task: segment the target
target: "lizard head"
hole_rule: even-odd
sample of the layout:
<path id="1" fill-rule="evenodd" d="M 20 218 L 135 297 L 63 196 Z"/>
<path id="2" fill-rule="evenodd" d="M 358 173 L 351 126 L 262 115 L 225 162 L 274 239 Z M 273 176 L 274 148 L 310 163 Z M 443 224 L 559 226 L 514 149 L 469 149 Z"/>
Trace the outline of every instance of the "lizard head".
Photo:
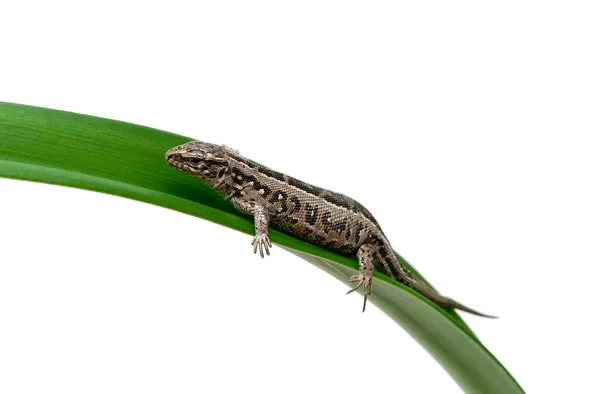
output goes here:
<path id="1" fill-rule="evenodd" d="M 214 144 L 197 141 L 192 141 L 170 149 L 165 154 L 166 161 L 172 166 L 190 175 L 203 180 L 211 186 L 216 187 L 222 182 L 227 172 L 229 166 L 228 153 L 228 148 Z"/>

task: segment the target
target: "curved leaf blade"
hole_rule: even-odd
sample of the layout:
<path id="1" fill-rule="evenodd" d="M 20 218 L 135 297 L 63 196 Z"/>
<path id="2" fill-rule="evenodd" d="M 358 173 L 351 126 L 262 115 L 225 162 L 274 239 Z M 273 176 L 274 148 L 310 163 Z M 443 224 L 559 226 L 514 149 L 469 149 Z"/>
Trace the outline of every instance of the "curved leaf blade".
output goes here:
<path id="1" fill-rule="evenodd" d="M 155 204 L 209 220 L 249 234 L 253 234 L 253 225 L 250 219 L 237 212 L 215 192 L 196 180 L 172 169 L 163 161 L 164 153 L 168 148 L 191 140 L 186 137 L 142 126 L 84 115 L 8 103 L 0 103 L 0 176 L 74 187 L 102 192 Z M 523 393 L 517 382 L 480 342 L 460 317 L 453 311 L 443 309 L 391 279 L 376 273 L 371 301 L 414 337 L 448 372 L 467 393 Z M 271 240 L 346 283 L 348 277 L 355 273 L 357 265 L 355 259 L 340 256 L 273 230 Z"/>

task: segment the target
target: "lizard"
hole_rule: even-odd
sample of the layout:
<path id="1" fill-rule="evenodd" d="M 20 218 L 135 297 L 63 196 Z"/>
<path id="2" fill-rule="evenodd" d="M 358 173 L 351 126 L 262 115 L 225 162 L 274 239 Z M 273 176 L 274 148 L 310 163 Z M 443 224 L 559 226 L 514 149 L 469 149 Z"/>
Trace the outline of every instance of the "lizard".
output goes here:
<path id="1" fill-rule="evenodd" d="M 236 151 L 226 146 L 198 141 L 191 141 L 169 149 L 165 154 L 165 159 L 172 167 L 201 180 L 227 200 L 241 213 L 253 216 L 255 231 L 251 244 L 254 252 L 263 257 L 270 254 L 271 242 L 268 231 L 272 227 L 297 238 L 344 256 L 355 255 L 358 261 L 358 274 L 351 276 L 348 281 L 356 285 L 346 293 L 351 293 L 362 287 L 364 300 L 361 311 L 365 311 L 367 299 L 372 292 L 372 277 L 375 269 L 416 291 L 439 306 L 453 308 L 480 316 L 494 318 L 476 311 L 438 293 L 419 279 L 404 265 L 397 258 L 392 247 L 375 218 L 363 205 L 347 196 L 308 184 L 292 177 L 259 165 L 242 156 Z"/>

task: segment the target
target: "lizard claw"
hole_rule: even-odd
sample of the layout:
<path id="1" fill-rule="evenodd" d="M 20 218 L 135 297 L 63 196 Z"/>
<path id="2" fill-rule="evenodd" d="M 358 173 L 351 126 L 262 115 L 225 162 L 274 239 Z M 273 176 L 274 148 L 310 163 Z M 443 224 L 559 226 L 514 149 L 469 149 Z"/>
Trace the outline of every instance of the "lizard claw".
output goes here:
<path id="1" fill-rule="evenodd" d="M 363 307 L 362 312 L 364 312 L 366 308 L 367 297 L 371 294 L 372 288 L 371 279 L 361 274 L 357 274 L 350 277 L 349 282 L 357 283 L 357 285 L 345 294 L 349 294 L 355 291 L 362 286 L 364 289 L 364 296 Z"/>
<path id="2" fill-rule="evenodd" d="M 258 249 L 260 253 L 260 257 L 264 258 L 264 252 L 268 257 L 270 254 L 269 248 L 272 248 L 272 244 L 267 234 L 257 234 L 252 241 L 253 249 L 254 254 L 256 254 Z"/>

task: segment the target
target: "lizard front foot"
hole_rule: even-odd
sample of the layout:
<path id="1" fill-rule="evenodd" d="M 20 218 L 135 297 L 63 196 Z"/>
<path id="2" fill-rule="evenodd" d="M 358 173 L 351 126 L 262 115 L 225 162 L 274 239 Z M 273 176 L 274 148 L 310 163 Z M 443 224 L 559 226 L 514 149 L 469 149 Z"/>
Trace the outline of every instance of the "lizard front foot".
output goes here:
<path id="1" fill-rule="evenodd" d="M 272 244 L 269 238 L 268 234 L 262 234 L 257 234 L 252 241 L 253 248 L 254 254 L 256 254 L 258 249 L 260 251 L 260 255 L 263 259 L 264 257 L 264 253 L 265 251 L 269 257 L 270 253 L 269 248 L 272 248 Z M 263 249 L 264 248 L 264 252 Z"/>
<path id="2" fill-rule="evenodd" d="M 355 291 L 362 286 L 364 289 L 364 298 L 363 307 L 362 311 L 364 312 L 366 307 L 367 297 L 371 294 L 372 290 L 372 281 L 371 277 L 368 277 L 362 274 L 358 274 L 350 277 L 349 282 L 357 283 L 357 285 L 345 294 L 349 294 Z"/>

